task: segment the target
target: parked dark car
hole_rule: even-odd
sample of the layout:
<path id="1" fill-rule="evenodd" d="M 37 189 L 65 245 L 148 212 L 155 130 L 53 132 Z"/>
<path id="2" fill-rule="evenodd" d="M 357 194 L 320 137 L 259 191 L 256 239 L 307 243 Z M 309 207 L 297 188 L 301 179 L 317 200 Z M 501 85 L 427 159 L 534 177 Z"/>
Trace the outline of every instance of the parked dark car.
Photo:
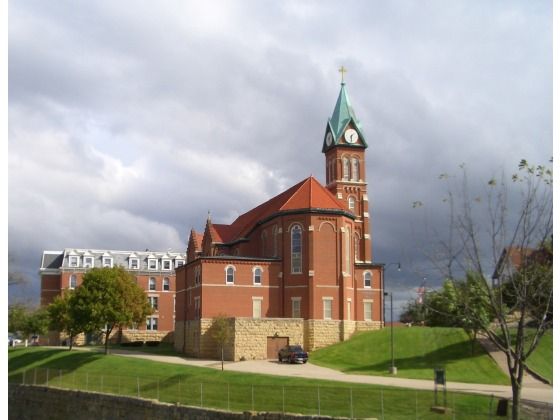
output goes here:
<path id="1" fill-rule="evenodd" d="M 278 353 L 278 360 L 281 364 L 283 362 L 296 363 L 306 363 L 308 360 L 308 353 L 304 351 L 300 345 L 289 345 L 280 349 Z"/>

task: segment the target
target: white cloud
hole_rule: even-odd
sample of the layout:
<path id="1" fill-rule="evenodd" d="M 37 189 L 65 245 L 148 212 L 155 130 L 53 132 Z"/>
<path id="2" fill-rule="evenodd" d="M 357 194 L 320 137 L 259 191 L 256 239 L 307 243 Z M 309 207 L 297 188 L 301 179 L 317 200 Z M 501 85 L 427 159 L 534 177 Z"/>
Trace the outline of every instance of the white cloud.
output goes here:
<path id="1" fill-rule="evenodd" d="M 27 0 L 9 5 L 9 247 L 12 254 L 37 256 L 17 264 L 34 273 L 41 249 L 66 246 L 144 248 L 182 246 L 191 227 L 201 228 L 209 209 L 217 222 L 230 223 L 234 218 L 311 174 L 323 181 L 324 158 L 320 152 L 323 132 L 338 95 L 338 67 L 343 64 L 349 69 L 346 79 L 351 99 L 369 142 L 367 171 L 371 198 L 374 254 L 378 261 L 393 260 L 406 253 L 416 265 L 423 262 L 416 249 L 407 248 L 412 227 L 408 207 L 413 200 L 437 200 L 440 194 L 435 176 L 466 161 L 478 177 L 514 168 L 520 158 L 543 162 L 552 154 L 551 4 L 544 2 L 479 3 L 470 1 L 388 2 L 373 5 L 368 1 L 264 2 L 91 2 L 78 5 L 69 1 L 46 2 Z"/>

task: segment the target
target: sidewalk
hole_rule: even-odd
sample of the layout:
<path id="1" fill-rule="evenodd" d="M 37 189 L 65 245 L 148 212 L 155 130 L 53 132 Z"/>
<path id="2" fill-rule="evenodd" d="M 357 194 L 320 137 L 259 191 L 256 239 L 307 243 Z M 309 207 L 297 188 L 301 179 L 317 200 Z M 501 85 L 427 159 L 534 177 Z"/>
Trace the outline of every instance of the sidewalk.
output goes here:
<path id="1" fill-rule="evenodd" d="M 393 377 L 346 374 L 332 369 L 321 367 L 309 363 L 301 365 L 281 364 L 276 361 L 268 360 L 254 360 L 256 361 L 224 362 L 224 370 L 229 371 L 315 379 L 319 379 L 352 383 L 369 384 L 425 390 L 434 390 L 434 381 Z M 161 362 L 221 369 L 221 362 L 214 360 L 206 360 L 187 358 L 176 356 L 164 356 L 116 349 L 110 351 L 111 354 L 146 359 Z M 452 391 L 491 395 L 497 398 L 511 398 L 511 390 L 510 386 L 447 382 L 447 390 Z M 549 403 L 553 403 L 553 387 L 540 383 L 536 384 L 524 384 L 522 399 Z"/>

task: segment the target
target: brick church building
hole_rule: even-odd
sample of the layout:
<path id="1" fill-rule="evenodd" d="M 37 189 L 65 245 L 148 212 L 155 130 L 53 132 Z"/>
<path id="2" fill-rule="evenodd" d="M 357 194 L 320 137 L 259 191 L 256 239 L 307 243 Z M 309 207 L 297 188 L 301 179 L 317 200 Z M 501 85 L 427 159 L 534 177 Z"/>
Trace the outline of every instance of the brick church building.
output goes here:
<path id="1" fill-rule="evenodd" d="M 347 339 L 357 331 L 382 328 L 383 319 L 383 264 L 375 263 L 372 257 L 365 154 L 367 146 L 366 139 L 350 103 L 345 85 L 343 81 L 333 114 L 328 121 L 322 143 L 322 151 L 325 156 L 326 185 L 322 185 L 316 178 L 310 177 L 240 216 L 231 224 L 216 224 L 208 217 L 203 233 L 191 230 L 188 242 L 186 265 L 176 268 L 175 349 L 188 355 L 199 357 L 217 357 L 217 345 L 213 337 L 213 317 L 226 316 L 230 335 L 225 351 L 225 357 L 230 360 L 275 358 L 278 348 L 286 344 L 301 344 L 309 351 Z"/>

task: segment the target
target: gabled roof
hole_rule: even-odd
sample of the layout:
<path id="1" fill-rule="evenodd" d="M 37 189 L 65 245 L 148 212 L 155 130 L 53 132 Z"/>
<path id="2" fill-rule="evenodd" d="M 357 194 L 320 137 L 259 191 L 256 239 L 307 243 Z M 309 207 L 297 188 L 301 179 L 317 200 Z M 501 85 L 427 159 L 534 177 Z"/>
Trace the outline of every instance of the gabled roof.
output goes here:
<path id="1" fill-rule="evenodd" d="M 363 144 L 359 144 L 351 145 L 345 144 L 345 146 L 356 147 L 368 147 L 361 129 L 361 123 L 357 118 L 351 105 L 349 97 L 344 82 L 342 82 L 339 94 L 332 116 L 329 118 L 326 131 L 331 131 L 333 135 L 333 146 L 339 144 L 339 140 L 350 123 L 352 122 L 355 128 L 358 132 L 361 140 Z M 324 143 L 323 152 L 328 148 Z"/>
<path id="2" fill-rule="evenodd" d="M 226 243 L 245 237 L 258 223 L 277 213 L 311 209 L 324 210 L 332 210 L 340 212 L 346 210 L 334 197 L 334 196 L 313 177 L 311 176 L 262 204 L 244 214 L 240 215 L 231 225 L 214 224 L 210 231 L 213 242 Z"/>

